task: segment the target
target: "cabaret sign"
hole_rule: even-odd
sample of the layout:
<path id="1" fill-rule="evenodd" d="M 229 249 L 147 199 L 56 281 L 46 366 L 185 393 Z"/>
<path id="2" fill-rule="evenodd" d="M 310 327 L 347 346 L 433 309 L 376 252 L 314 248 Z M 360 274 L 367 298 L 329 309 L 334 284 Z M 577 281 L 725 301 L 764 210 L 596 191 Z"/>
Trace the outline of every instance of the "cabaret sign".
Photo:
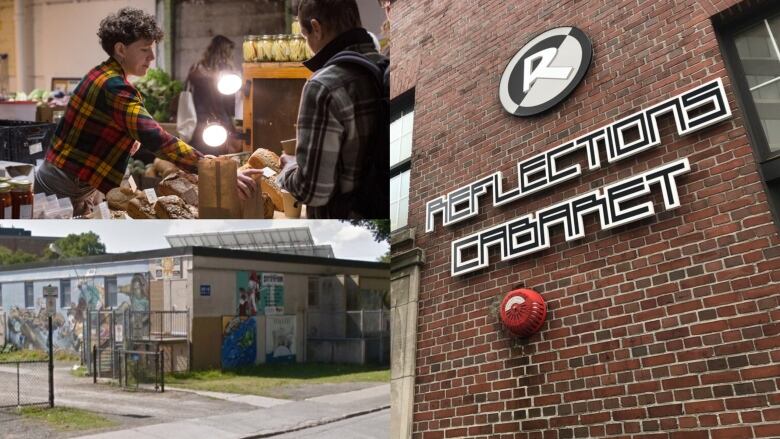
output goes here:
<path id="1" fill-rule="evenodd" d="M 499 171 L 426 202 L 426 232 L 433 232 L 437 214 L 445 227 L 453 225 L 479 214 L 480 197 L 490 193 L 493 207 L 502 206 L 580 176 L 583 171 L 579 163 L 561 168 L 562 158 L 583 150 L 587 157 L 587 171 L 601 169 L 604 157 L 608 165 L 659 145 L 661 141 L 657 119 L 670 114 L 674 119 L 677 133 L 682 137 L 732 117 L 721 78 L 718 78 L 565 143 L 521 161 L 517 163 L 518 186 L 509 190 L 503 187 L 503 173 Z M 689 160 L 683 157 L 592 191 L 577 195 L 562 202 L 460 238 L 451 243 L 451 274 L 457 276 L 485 268 L 489 263 L 488 249 L 499 246 L 502 262 L 550 248 L 550 227 L 562 225 L 566 242 L 584 237 L 583 217 L 597 214 L 602 231 L 655 215 L 652 201 L 642 203 L 628 202 L 660 190 L 666 211 L 680 207 L 676 178 L 690 171 Z M 638 134 L 629 138 L 629 132 Z"/>

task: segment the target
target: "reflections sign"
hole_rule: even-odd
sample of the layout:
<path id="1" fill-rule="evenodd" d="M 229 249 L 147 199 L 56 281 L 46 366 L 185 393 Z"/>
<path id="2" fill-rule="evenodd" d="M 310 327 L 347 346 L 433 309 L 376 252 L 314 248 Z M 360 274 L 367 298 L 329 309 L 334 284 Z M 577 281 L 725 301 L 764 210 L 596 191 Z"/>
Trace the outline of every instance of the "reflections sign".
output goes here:
<path id="1" fill-rule="evenodd" d="M 659 145 L 661 141 L 658 126 L 658 118 L 669 114 L 674 118 L 677 133 L 682 136 L 690 134 L 729 118 L 731 114 L 721 79 L 718 78 L 681 94 L 517 163 L 518 187 L 507 189 L 503 187 L 503 174 L 499 171 L 426 202 L 426 232 L 434 231 L 436 215 L 440 215 L 443 226 L 450 226 L 475 216 L 479 213 L 480 196 L 490 193 L 493 206 L 498 207 L 552 187 L 582 175 L 583 170 L 579 163 L 562 168 L 559 163 L 565 157 L 582 150 L 587 156 L 587 170 L 600 169 L 605 158 L 608 165 Z M 603 230 L 634 222 L 655 214 L 653 203 L 649 201 L 628 206 L 630 201 L 660 190 L 666 211 L 681 206 L 677 190 L 677 177 L 690 171 L 688 158 L 681 158 L 644 172 L 523 216 L 455 240 L 451 244 L 451 275 L 462 275 L 489 266 L 488 251 L 493 245 L 500 248 L 501 260 L 509 260 L 549 248 L 550 242 L 549 231 L 552 226 L 563 226 L 566 241 L 584 237 L 583 218 L 587 215 L 597 215 Z M 638 133 L 638 138 L 627 141 L 629 131 Z"/>

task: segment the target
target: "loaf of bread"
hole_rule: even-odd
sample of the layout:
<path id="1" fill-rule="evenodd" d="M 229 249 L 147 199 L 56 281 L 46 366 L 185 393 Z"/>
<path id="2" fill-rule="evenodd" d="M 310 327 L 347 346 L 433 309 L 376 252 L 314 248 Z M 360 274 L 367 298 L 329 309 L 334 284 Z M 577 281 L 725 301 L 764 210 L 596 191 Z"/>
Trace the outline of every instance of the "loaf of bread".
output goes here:
<path id="1" fill-rule="evenodd" d="M 273 170 L 277 173 L 281 171 L 280 157 L 273 152 L 263 148 L 259 148 L 252 153 L 247 162 L 252 168 L 259 169 L 267 167 Z"/>
<path id="2" fill-rule="evenodd" d="M 106 200 L 108 203 L 110 209 L 117 210 L 126 211 L 129 203 L 133 199 L 142 195 L 143 193 L 139 191 L 133 191 L 130 187 L 122 186 L 110 190 L 106 195 Z"/>
<path id="3" fill-rule="evenodd" d="M 174 195 L 182 198 L 187 204 L 197 206 L 198 204 L 198 190 L 197 181 L 193 183 L 186 172 L 181 171 L 171 174 L 166 177 L 157 185 L 156 192 L 164 196 L 170 195 Z"/>
<path id="4" fill-rule="evenodd" d="M 137 197 L 139 198 L 134 198 L 128 203 L 127 208 L 127 213 L 131 218 L 136 219 L 152 219 L 156 218 L 155 213 L 154 207 L 149 203 L 146 197 Z"/>
<path id="5" fill-rule="evenodd" d="M 157 218 L 164 219 L 191 219 L 195 218 L 186 203 L 179 197 L 175 195 L 166 195 L 158 198 L 154 206 L 154 210 Z"/>

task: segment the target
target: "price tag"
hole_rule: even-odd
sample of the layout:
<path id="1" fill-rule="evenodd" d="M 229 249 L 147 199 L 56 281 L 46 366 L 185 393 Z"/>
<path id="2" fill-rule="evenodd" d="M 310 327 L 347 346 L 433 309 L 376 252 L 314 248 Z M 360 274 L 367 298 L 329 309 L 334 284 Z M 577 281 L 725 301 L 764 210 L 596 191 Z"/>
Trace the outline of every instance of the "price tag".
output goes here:
<path id="1" fill-rule="evenodd" d="M 29 154 L 32 155 L 37 153 L 42 152 L 43 148 L 42 149 L 42 144 L 43 143 L 39 142 L 29 146 Z"/>
<path id="2" fill-rule="evenodd" d="M 98 210 L 102 219 L 111 219 L 111 215 L 107 202 L 101 202 L 98 206 Z"/>
<path id="3" fill-rule="evenodd" d="M 261 170 L 263 171 L 263 175 L 268 178 L 275 176 L 277 173 L 273 170 L 267 167 L 265 167 Z"/>
<path id="4" fill-rule="evenodd" d="M 132 176 L 133 175 L 131 175 L 128 180 L 129 185 L 133 192 L 137 191 L 137 185 Z"/>
<path id="5" fill-rule="evenodd" d="M 158 198 L 155 192 L 154 188 L 149 188 L 144 190 L 144 192 L 150 204 L 154 204 L 157 200 Z"/>

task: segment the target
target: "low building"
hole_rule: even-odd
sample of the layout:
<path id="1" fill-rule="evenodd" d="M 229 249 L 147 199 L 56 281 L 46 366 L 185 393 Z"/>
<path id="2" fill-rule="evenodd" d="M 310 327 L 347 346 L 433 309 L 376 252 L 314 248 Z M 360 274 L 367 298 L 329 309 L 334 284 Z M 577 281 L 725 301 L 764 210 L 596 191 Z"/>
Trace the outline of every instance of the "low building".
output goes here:
<path id="1" fill-rule="evenodd" d="M 0 270 L 0 322 L 4 328 L 0 336 L 0 345 L 7 342 L 22 348 L 45 349 L 48 335 L 44 289 L 50 286 L 58 289 L 53 334 L 55 349 L 80 353 L 87 359 L 92 346 L 103 348 L 109 340 L 116 349 L 167 349 L 175 369 L 229 368 L 250 364 L 279 361 L 366 362 L 389 363 L 389 314 L 386 310 L 389 285 L 389 267 L 384 263 L 204 247 L 177 247 L 168 249 L 105 255 L 17 265 Z M 141 337 L 134 333 L 139 327 L 134 318 L 140 319 Z"/>

